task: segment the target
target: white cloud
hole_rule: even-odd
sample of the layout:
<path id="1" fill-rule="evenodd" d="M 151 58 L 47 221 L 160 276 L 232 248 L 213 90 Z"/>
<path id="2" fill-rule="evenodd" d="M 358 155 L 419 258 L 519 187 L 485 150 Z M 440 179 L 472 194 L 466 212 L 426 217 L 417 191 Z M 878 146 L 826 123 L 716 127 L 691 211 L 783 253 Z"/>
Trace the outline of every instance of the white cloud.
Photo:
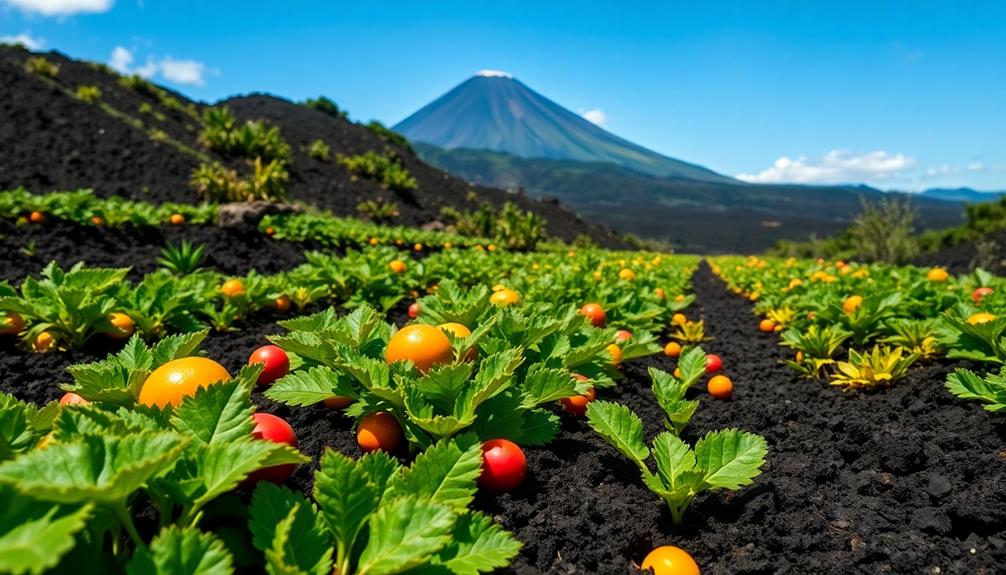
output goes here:
<path id="1" fill-rule="evenodd" d="M 886 180 L 894 178 L 915 164 L 915 159 L 903 154 L 891 154 L 882 150 L 859 154 L 843 150 L 832 150 L 819 159 L 809 159 L 805 156 L 794 159 L 784 156 L 777 159 L 772 166 L 758 173 L 752 174 L 737 174 L 738 179 L 753 183 L 855 183 L 869 181 Z"/>
<path id="2" fill-rule="evenodd" d="M 20 44 L 31 50 L 40 50 L 45 44 L 45 40 L 41 38 L 36 38 L 30 35 L 30 31 L 25 32 L 17 35 L 8 35 L 0 36 L 0 43 L 13 44 Z"/>
<path id="3" fill-rule="evenodd" d="M 163 59 L 160 63 L 160 70 L 165 79 L 179 84 L 196 85 L 204 85 L 205 82 L 203 77 L 205 69 L 204 63 L 192 60 L 175 60 L 169 56 Z"/>
<path id="4" fill-rule="evenodd" d="M 1 0 L 6 4 L 27 12 L 39 13 L 45 16 L 67 16 L 79 13 L 100 13 L 107 12 L 112 6 L 115 0 Z"/>
<path id="5" fill-rule="evenodd" d="M 970 162 L 966 167 L 967 170 L 973 172 L 981 172 L 985 170 L 985 165 L 981 162 Z"/>
<path id="6" fill-rule="evenodd" d="M 164 79 L 177 84 L 190 85 L 204 85 L 205 64 L 194 60 L 176 60 L 169 56 L 163 58 L 157 61 L 149 56 L 145 65 L 133 67 L 134 56 L 133 52 L 122 46 L 115 46 L 108 63 L 110 67 L 123 74 L 137 74 L 148 79 L 159 73 Z"/>
<path id="7" fill-rule="evenodd" d="M 607 115 L 601 110 L 596 108 L 580 112 L 581 116 L 595 125 L 602 126 L 607 122 Z"/>

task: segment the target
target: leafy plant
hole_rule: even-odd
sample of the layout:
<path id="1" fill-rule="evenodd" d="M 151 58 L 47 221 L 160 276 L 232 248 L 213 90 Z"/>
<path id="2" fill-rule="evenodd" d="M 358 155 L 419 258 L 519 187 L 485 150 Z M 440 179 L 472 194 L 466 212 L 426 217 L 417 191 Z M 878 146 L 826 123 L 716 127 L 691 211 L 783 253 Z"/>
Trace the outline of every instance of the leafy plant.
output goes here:
<path id="1" fill-rule="evenodd" d="M 199 269 L 204 257 L 205 246 L 201 245 L 194 246 L 187 239 L 183 239 L 180 244 L 174 244 L 169 242 L 161 251 L 161 257 L 156 261 L 160 266 L 175 275 L 187 275 L 192 273 Z"/>
<path id="2" fill-rule="evenodd" d="M 664 423 L 667 430 L 675 435 L 679 435 L 684 427 L 688 423 L 698 407 L 698 401 L 685 399 L 686 391 L 701 379 L 706 372 L 706 353 L 699 347 L 691 347 L 681 354 L 678 366 L 680 378 L 652 367 L 648 369 L 652 382 L 652 390 L 665 415 Z"/>
<path id="3" fill-rule="evenodd" d="M 307 151 L 310 156 L 320 161 L 328 161 L 330 154 L 330 148 L 322 139 L 315 140 L 308 146 Z"/>
<path id="4" fill-rule="evenodd" d="M 857 254 L 860 259 L 895 264 L 907 262 L 917 253 L 918 248 L 913 235 L 913 226 L 918 213 L 913 209 L 909 200 L 900 201 L 895 196 L 872 202 L 863 199 L 861 212 L 849 230 L 850 235 Z"/>
<path id="5" fill-rule="evenodd" d="M 733 429 L 711 431 L 697 441 L 693 448 L 670 432 L 663 432 L 657 435 L 650 448 L 645 444 L 642 420 L 626 406 L 608 401 L 596 400 L 588 404 L 587 413 L 588 422 L 598 434 L 639 468 L 645 485 L 665 501 L 675 524 L 681 523 L 688 508 L 697 495 L 705 491 L 721 489 L 736 490 L 751 483 L 760 473 L 768 447 L 765 439 L 758 435 Z M 646 462 L 652 454 L 658 472 L 653 473 Z"/>
<path id="6" fill-rule="evenodd" d="M 1001 412 L 1006 411 L 1006 368 L 1001 368 L 998 374 L 988 374 L 982 377 L 969 370 L 959 368 L 947 376 L 946 387 L 951 393 L 961 399 L 975 400 L 985 403 L 984 409 L 993 412 Z"/>
<path id="7" fill-rule="evenodd" d="M 781 333 L 781 345 L 797 350 L 802 356 L 800 361 L 785 360 L 785 364 L 803 373 L 809 377 L 819 377 L 824 366 L 834 364 L 833 356 L 842 344 L 850 337 L 851 333 L 838 325 L 830 325 L 823 327 L 816 325 L 810 325 L 804 330 L 790 328 Z"/>
<path id="8" fill-rule="evenodd" d="M 25 70 L 30 73 L 50 78 L 54 78 L 58 75 L 59 67 L 57 64 L 53 63 L 41 56 L 33 56 L 26 59 L 25 64 Z"/>
<path id="9" fill-rule="evenodd" d="M 840 361 L 836 363 L 837 370 L 831 377 L 831 383 L 849 388 L 870 388 L 880 386 L 889 386 L 899 379 L 905 376 L 909 367 L 920 357 L 914 353 L 906 354 L 904 348 L 898 346 L 893 348 L 875 345 L 870 353 L 860 353 L 853 349 L 849 351 L 848 361 Z"/>
<path id="10" fill-rule="evenodd" d="M 230 155 L 252 160 L 259 158 L 267 164 L 275 160 L 285 164 L 290 158 L 289 147 L 282 138 L 277 127 L 268 125 L 260 121 L 247 121 L 240 124 L 226 107 L 210 107 L 205 110 L 203 117 L 204 127 L 199 137 L 200 143 L 206 148 L 226 155 Z"/>
<path id="11" fill-rule="evenodd" d="M 309 98 L 304 101 L 302 105 L 322 112 L 336 118 L 345 120 L 348 116 L 347 112 L 341 109 L 331 100 L 324 96 L 320 96 L 317 98 Z"/>
<path id="12" fill-rule="evenodd" d="M 365 200 L 357 204 L 357 211 L 363 215 L 368 219 L 376 223 L 381 223 L 389 221 L 399 216 L 399 212 L 395 204 L 379 198 L 375 200 Z"/>
<path id="13" fill-rule="evenodd" d="M 75 94 L 76 98 L 86 103 L 92 104 L 99 101 L 101 97 L 101 90 L 96 86 L 90 86 L 82 85 L 77 87 Z"/>
<path id="14" fill-rule="evenodd" d="M 899 319 L 891 321 L 888 325 L 893 334 L 880 339 L 881 343 L 902 347 L 915 354 L 921 359 L 927 359 L 935 356 L 939 351 L 936 337 L 935 320 L 919 320 Z"/>
<path id="15" fill-rule="evenodd" d="M 403 193 L 407 193 L 418 189 L 418 183 L 402 165 L 399 159 L 390 151 L 383 154 L 378 154 L 372 151 L 368 151 L 364 154 L 350 156 L 338 155 L 338 163 L 344 166 L 354 175 L 377 181 L 385 188 L 392 191 Z"/>
<path id="16" fill-rule="evenodd" d="M 696 321 L 689 321 L 678 325 L 676 331 L 670 337 L 686 344 L 698 344 L 712 339 L 705 335 L 703 319 Z"/>
<path id="17" fill-rule="evenodd" d="M 1006 363 L 1006 316 L 979 311 L 976 307 L 962 303 L 947 311 L 943 317 L 943 323 L 938 328 L 938 339 L 941 345 L 947 349 L 947 357 L 957 359 L 966 359 L 1001 364 Z"/>
<path id="18" fill-rule="evenodd" d="M 365 126 L 386 143 L 394 145 L 414 155 L 414 151 L 406 137 L 389 129 L 377 120 L 373 120 Z"/>

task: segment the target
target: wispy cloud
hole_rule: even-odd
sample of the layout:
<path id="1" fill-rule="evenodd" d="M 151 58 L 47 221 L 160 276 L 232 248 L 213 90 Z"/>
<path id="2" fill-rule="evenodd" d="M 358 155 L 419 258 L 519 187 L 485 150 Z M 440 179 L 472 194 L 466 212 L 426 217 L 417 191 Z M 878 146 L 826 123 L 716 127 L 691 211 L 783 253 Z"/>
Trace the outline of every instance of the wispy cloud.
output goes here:
<path id="1" fill-rule="evenodd" d="M 777 159 L 772 166 L 757 173 L 739 173 L 736 178 L 753 183 L 853 183 L 893 179 L 915 165 L 915 159 L 902 153 L 893 154 L 882 150 L 858 154 L 843 150 L 832 150 L 820 158 L 812 159 L 805 156 L 794 158 L 783 156 Z"/>
<path id="2" fill-rule="evenodd" d="M 581 116 L 592 123 L 599 126 L 604 126 L 608 119 L 605 113 L 601 109 L 596 108 L 592 109 L 586 110 L 581 110 Z"/>
<path id="3" fill-rule="evenodd" d="M 114 5 L 114 0 L 0 0 L 7 5 L 20 9 L 26 12 L 36 13 L 45 16 L 68 16 L 80 13 L 101 13 L 106 12 Z"/>
<path id="4" fill-rule="evenodd" d="M 0 36 L 0 43 L 13 44 L 20 44 L 31 50 L 38 50 L 44 47 L 45 43 L 44 39 L 31 36 L 30 31 L 27 31 L 17 35 L 8 35 Z"/>
<path id="5" fill-rule="evenodd" d="M 117 71 L 123 74 L 137 74 L 148 79 L 158 74 L 166 80 L 181 85 L 194 85 L 201 86 L 205 84 L 206 67 L 204 63 L 194 60 L 177 60 L 168 55 L 158 60 L 148 56 L 145 65 L 133 67 L 135 57 L 132 51 L 122 46 L 116 46 L 111 54 L 108 64 Z"/>

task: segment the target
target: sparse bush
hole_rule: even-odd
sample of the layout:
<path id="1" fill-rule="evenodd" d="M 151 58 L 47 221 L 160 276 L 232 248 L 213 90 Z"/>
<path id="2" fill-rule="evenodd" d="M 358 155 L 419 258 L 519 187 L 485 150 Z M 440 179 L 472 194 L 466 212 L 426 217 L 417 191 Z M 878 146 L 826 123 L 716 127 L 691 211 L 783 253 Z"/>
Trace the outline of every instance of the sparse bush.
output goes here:
<path id="1" fill-rule="evenodd" d="M 310 156 L 321 161 L 328 161 L 330 154 L 330 148 L 323 140 L 319 139 L 311 143 L 308 147 L 307 151 Z"/>
<path id="2" fill-rule="evenodd" d="M 139 114 L 153 114 L 153 109 L 150 103 L 146 102 L 142 102 L 138 108 Z"/>
<path id="3" fill-rule="evenodd" d="M 223 154 L 251 159 L 260 158 L 267 163 L 276 160 L 288 161 L 289 157 L 289 148 L 280 135 L 278 128 L 269 126 L 260 121 L 248 121 L 240 125 L 236 119 L 226 107 L 210 107 L 204 113 L 204 128 L 199 137 L 200 143 L 205 147 Z"/>
<path id="4" fill-rule="evenodd" d="M 471 237 L 491 238 L 496 242 L 512 250 L 534 250 L 539 242 L 545 239 L 544 228 L 546 221 L 533 212 L 521 210 L 517 205 L 511 202 L 506 202 L 498 214 L 488 203 L 483 202 L 476 210 L 467 212 L 450 207 L 441 208 L 441 217 L 450 221 L 449 229 L 455 233 Z"/>
<path id="5" fill-rule="evenodd" d="M 119 82 L 120 86 L 135 91 L 140 94 L 155 97 L 159 96 L 159 89 L 147 79 L 137 74 L 133 74 L 120 77 Z"/>
<path id="6" fill-rule="evenodd" d="M 55 78 L 58 74 L 59 68 L 56 64 L 51 62 L 42 56 L 34 56 L 26 59 L 25 66 L 25 70 L 30 73 L 51 78 Z"/>
<path id="7" fill-rule="evenodd" d="M 75 94 L 76 98 L 87 103 L 92 104 L 100 100 L 101 96 L 101 90 L 96 86 L 90 86 L 82 85 L 77 87 Z"/>
<path id="8" fill-rule="evenodd" d="M 154 128 L 148 131 L 148 135 L 150 139 L 159 142 L 166 142 L 170 140 L 170 136 L 164 131 L 156 128 Z"/>
<path id="9" fill-rule="evenodd" d="M 366 125 L 369 130 L 375 134 L 385 142 L 397 146 L 402 149 L 407 151 L 411 154 L 415 153 L 409 142 L 405 137 L 389 129 L 377 120 L 373 120 Z"/>
<path id="10" fill-rule="evenodd" d="M 849 230 L 857 257 L 864 260 L 895 264 L 905 263 L 918 253 L 918 247 L 913 234 L 913 226 L 916 216 L 916 212 L 908 199 L 902 201 L 895 197 L 889 197 L 873 203 L 862 199 L 862 210 Z"/>
<path id="11" fill-rule="evenodd" d="M 285 186 L 289 178 L 289 174 L 285 163 L 276 158 L 264 164 L 261 158 L 255 158 L 254 163 L 254 171 L 250 181 L 249 200 L 286 201 Z"/>
<path id="12" fill-rule="evenodd" d="M 575 247 L 585 249 L 593 248 L 598 247 L 594 241 L 591 237 L 586 234 L 581 233 L 576 236 L 573 240 L 572 245 Z"/>
<path id="13" fill-rule="evenodd" d="M 348 168 L 351 173 L 357 176 L 380 182 L 387 189 L 397 192 L 410 192 L 418 188 L 418 183 L 400 163 L 399 159 L 391 153 L 379 154 L 369 151 L 364 154 L 351 156 L 338 156 L 338 162 Z"/>
<path id="14" fill-rule="evenodd" d="M 309 98 L 301 105 L 317 110 L 335 118 L 343 119 L 347 119 L 347 112 L 343 111 L 331 100 L 324 96 L 320 96 L 317 98 Z"/>
<path id="15" fill-rule="evenodd" d="M 361 201 L 357 206 L 357 211 L 366 218 L 376 223 L 385 223 L 399 216 L 399 211 L 394 203 L 385 201 L 379 198 L 376 200 L 369 200 Z"/>
<path id="16" fill-rule="evenodd" d="M 286 199 L 285 188 L 289 175 L 283 162 L 276 159 L 264 164 L 260 158 L 256 158 L 253 163 L 253 172 L 248 179 L 242 179 L 236 170 L 227 168 L 219 163 L 199 165 L 191 176 L 190 183 L 196 190 L 202 200 L 212 202 L 231 202 L 261 200 L 270 201 L 282 201 Z"/>

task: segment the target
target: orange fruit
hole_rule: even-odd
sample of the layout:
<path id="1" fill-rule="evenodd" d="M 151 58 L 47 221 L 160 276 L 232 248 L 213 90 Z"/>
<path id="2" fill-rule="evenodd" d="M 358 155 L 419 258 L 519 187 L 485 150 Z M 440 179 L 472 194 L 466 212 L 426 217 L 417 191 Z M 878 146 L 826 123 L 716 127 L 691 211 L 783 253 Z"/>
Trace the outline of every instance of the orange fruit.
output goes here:
<path id="1" fill-rule="evenodd" d="M 185 219 L 184 215 L 178 213 L 174 213 L 169 218 L 169 222 L 174 225 L 181 225 L 185 223 Z"/>
<path id="2" fill-rule="evenodd" d="M 91 221 L 93 225 L 98 226 L 103 226 L 105 224 L 105 220 L 100 216 L 95 215 L 90 218 Z"/>
<path id="3" fill-rule="evenodd" d="M 220 292 L 227 297 L 232 298 L 243 296 L 245 293 L 245 287 L 242 280 L 238 279 L 231 279 L 224 282 L 220 288 Z"/>
<path id="4" fill-rule="evenodd" d="M 580 310 L 580 314 L 586 317 L 594 327 L 600 327 L 604 325 L 606 320 L 606 315 L 604 310 L 598 303 L 589 303 L 582 306 Z"/>
<path id="5" fill-rule="evenodd" d="M 682 350 L 682 346 L 677 342 L 673 341 L 666 344 L 664 348 L 664 354 L 669 357 L 675 358 L 680 356 Z"/>
<path id="6" fill-rule="evenodd" d="M 655 295 L 660 299 L 665 299 L 666 295 L 666 293 L 664 289 L 659 287 L 654 290 Z"/>
<path id="7" fill-rule="evenodd" d="M 397 361 L 411 360 L 419 370 L 424 372 L 436 365 L 451 362 L 454 358 L 450 341 L 443 331 L 436 327 L 424 324 L 414 324 L 405 327 L 395 333 L 388 344 L 386 352 L 386 360 L 389 365 Z"/>
<path id="8" fill-rule="evenodd" d="M 660 546 L 651 551 L 642 562 L 642 570 L 652 569 L 653 575 L 700 575 L 699 567 L 692 557 L 686 551 L 674 546 Z"/>
<path id="9" fill-rule="evenodd" d="M 635 280 L 635 273 L 630 268 L 624 268 L 620 270 L 618 275 L 621 280 L 630 281 Z"/>
<path id="10" fill-rule="evenodd" d="M 776 325 L 771 319 L 763 319 L 759 324 L 759 330 L 763 332 L 771 332 L 775 329 Z"/>
<path id="11" fill-rule="evenodd" d="M 572 415 L 581 416 L 585 414 L 589 402 L 594 400 L 596 396 L 596 393 L 593 387 L 591 387 L 586 395 L 577 395 L 560 399 L 560 402 L 565 410 Z"/>
<path id="12" fill-rule="evenodd" d="M 36 336 L 32 344 L 34 351 L 39 352 L 45 352 L 50 350 L 53 346 L 55 342 L 55 338 L 50 332 L 43 331 Z"/>
<path id="13" fill-rule="evenodd" d="M 112 329 L 107 335 L 113 339 L 124 339 L 130 337 L 134 331 L 134 323 L 131 317 L 124 313 L 117 312 L 109 314 L 108 319 L 110 325 Z"/>
<path id="14" fill-rule="evenodd" d="M 611 358 L 611 364 L 616 367 L 620 366 L 622 361 L 623 357 L 622 351 L 618 345 L 614 344 L 610 344 L 605 350 L 610 354 Z"/>
<path id="15" fill-rule="evenodd" d="M 490 303 L 500 308 L 504 308 L 516 304 L 520 303 L 520 297 L 518 293 L 512 290 L 504 288 L 494 292 L 490 297 Z"/>
<path id="16" fill-rule="evenodd" d="M 688 322 L 687 318 L 684 314 L 680 313 L 674 313 L 671 320 L 672 325 L 683 325 Z"/>
<path id="17" fill-rule="evenodd" d="M 402 429 L 398 422 L 393 415 L 387 412 L 378 412 L 362 417 L 357 428 L 357 442 L 363 452 L 371 452 L 379 449 L 386 452 L 393 452 L 400 443 L 402 436 Z"/>
<path id="18" fill-rule="evenodd" d="M 615 343 L 624 343 L 632 339 L 632 334 L 630 331 L 623 329 L 616 331 L 615 338 Z"/>
<path id="19" fill-rule="evenodd" d="M 25 327 L 25 323 L 22 317 L 18 313 L 7 311 L 0 319 L 0 335 L 8 335 L 20 333 Z"/>
<path id="20" fill-rule="evenodd" d="M 718 375 L 711 377 L 707 384 L 707 392 L 713 397 L 719 399 L 730 399 L 732 396 L 733 387 L 732 382 L 729 378 L 723 375 Z"/>
<path id="21" fill-rule="evenodd" d="M 948 273 L 945 269 L 940 267 L 930 269 L 927 273 L 927 279 L 931 281 L 938 282 L 942 282 L 946 281 L 949 277 Z"/>
<path id="22" fill-rule="evenodd" d="M 199 388 L 207 387 L 212 384 L 232 379 L 230 375 L 224 367 L 215 361 L 202 357 L 186 357 L 167 362 L 156 369 L 146 379 L 140 391 L 138 402 L 144 405 L 162 407 L 169 405 L 177 406 L 186 397 L 194 395 Z"/>
<path id="23" fill-rule="evenodd" d="M 37 224 L 41 224 L 46 222 L 46 216 L 43 212 L 37 211 L 32 211 L 29 216 L 29 221 Z"/>
<path id="24" fill-rule="evenodd" d="M 328 408 L 334 410 L 342 409 L 352 403 L 353 399 L 349 397 L 339 396 L 333 396 L 335 397 L 328 398 L 323 401 L 324 405 Z"/>
<path id="25" fill-rule="evenodd" d="M 861 305 L 863 301 L 863 297 L 858 295 L 853 295 L 846 298 L 843 302 L 843 309 L 846 313 L 851 314 L 855 312 Z"/>
<path id="26" fill-rule="evenodd" d="M 397 273 L 403 273 L 406 269 L 406 264 L 400 260 L 394 260 L 388 264 L 392 272 Z"/>
<path id="27" fill-rule="evenodd" d="M 987 312 L 980 312 L 972 315 L 966 320 L 968 324 L 974 325 L 978 325 L 990 322 L 996 320 L 997 316 Z"/>
<path id="28" fill-rule="evenodd" d="M 291 300 L 289 296 L 285 295 L 282 295 L 275 299 L 273 304 L 276 309 L 281 312 L 285 312 L 289 310 L 291 304 Z"/>
<path id="29" fill-rule="evenodd" d="M 449 332 L 458 338 L 463 339 L 471 335 L 471 330 L 462 324 L 455 322 L 449 322 L 447 323 L 441 324 L 437 327 L 445 332 Z M 467 352 L 465 359 L 468 361 L 473 361 L 477 355 L 477 350 L 473 347 Z"/>

